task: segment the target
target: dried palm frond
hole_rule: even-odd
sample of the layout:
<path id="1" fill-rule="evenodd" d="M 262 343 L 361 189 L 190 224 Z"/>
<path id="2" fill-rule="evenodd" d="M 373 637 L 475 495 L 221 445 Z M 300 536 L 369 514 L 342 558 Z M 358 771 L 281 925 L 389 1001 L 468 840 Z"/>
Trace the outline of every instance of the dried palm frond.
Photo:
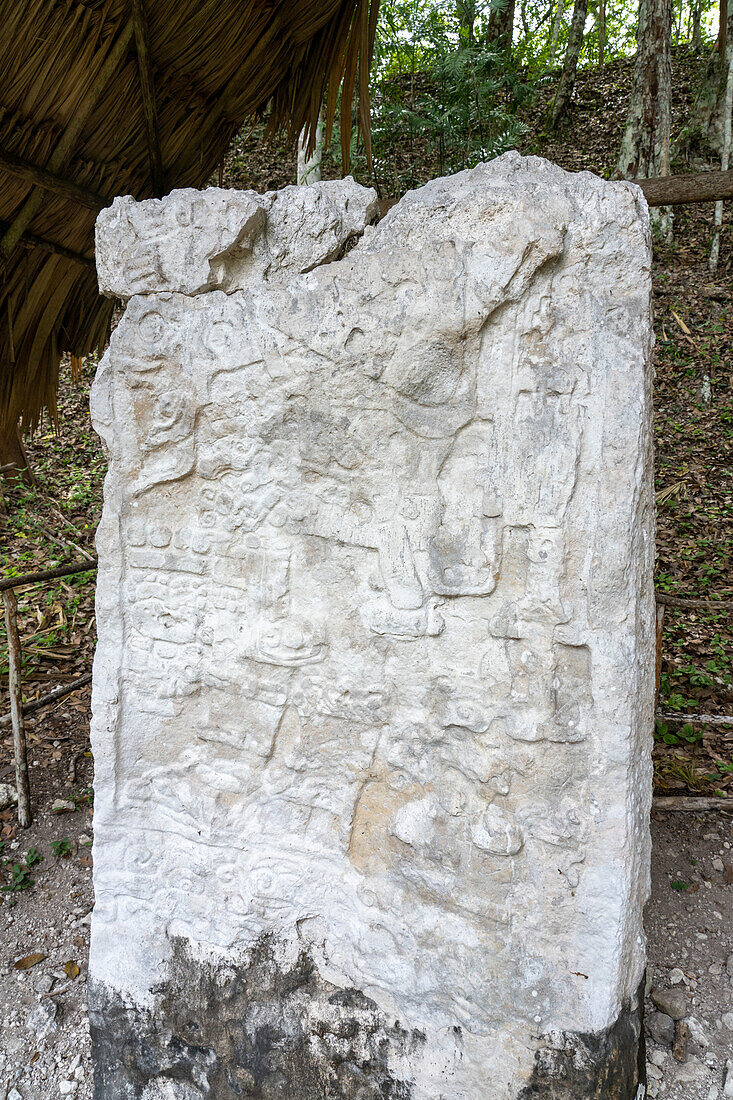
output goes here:
<path id="1" fill-rule="evenodd" d="M 95 195 L 107 202 L 120 193 L 145 198 L 154 194 L 154 154 L 144 92 L 145 61 L 137 52 L 133 12 L 143 10 L 157 120 L 157 152 L 165 188 L 205 185 L 245 118 L 269 116 L 269 131 L 286 130 L 293 142 L 304 129 L 312 148 L 320 108 L 325 100 L 327 131 L 333 128 L 340 86 L 343 161 L 348 164 L 352 101 L 358 78 L 360 126 L 369 156 L 368 78 L 379 0 L 134 0 L 0 0 L 0 429 L 8 429 L 20 419 L 31 429 L 46 409 L 55 420 L 59 362 L 66 352 L 75 358 L 105 344 L 113 305 L 98 296 L 93 260 Z M 44 169 L 62 183 L 55 189 L 41 188 L 30 169 Z"/>

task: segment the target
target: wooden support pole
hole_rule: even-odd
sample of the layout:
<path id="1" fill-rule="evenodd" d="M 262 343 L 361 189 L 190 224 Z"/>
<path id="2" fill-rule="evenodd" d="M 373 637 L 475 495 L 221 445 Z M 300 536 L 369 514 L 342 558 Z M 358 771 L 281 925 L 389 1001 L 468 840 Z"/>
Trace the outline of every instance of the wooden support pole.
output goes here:
<path id="1" fill-rule="evenodd" d="M 725 600 L 677 597 L 658 590 L 655 593 L 656 603 L 673 608 L 678 608 L 692 610 L 703 610 L 711 612 L 720 612 L 733 610 L 733 599 Z"/>
<path id="2" fill-rule="evenodd" d="M 124 57 L 132 38 L 133 28 L 131 19 L 122 30 L 103 63 L 77 112 L 69 122 L 46 167 L 49 172 L 56 174 L 63 168 L 75 145 L 85 124 L 92 113 L 102 92 Z M 7 259 L 12 253 L 34 217 L 42 207 L 44 191 L 39 186 L 34 188 L 0 240 L 0 257 Z"/>
<path id="3" fill-rule="evenodd" d="M 133 0 L 133 21 L 141 92 L 153 192 L 156 197 L 161 197 L 164 192 L 164 179 L 153 71 L 149 45 L 148 25 L 145 8 L 145 0 Z"/>
<path id="4" fill-rule="evenodd" d="M 13 479 L 20 477 L 24 483 L 31 486 L 36 483 L 31 469 L 28 460 L 19 426 L 5 427 L 0 423 L 0 461 L 2 468 L 0 472 L 4 478 Z"/>
<path id="5" fill-rule="evenodd" d="M 665 721 L 670 721 L 683 723 L 704 724 L 718 726 L 733 726 L 733 716 L 701 714 L 673 712 L 658 712 L 657 717 Z"/>
<path id="6" fill-rule="evenodd" d="M 689 796 L 660 796 L 653 798 L 652 805 L 653 810 L 672 811 L 706 812 L 724 810 L 733 813 L 733 798 Z"/>
<path id="7" fill-rule="evenodd" d="M 638 185 L 642 190 L 650 206 L 680 205 L 685 203 L 708 202 L 733 198 L 733 170 L 695 173 L 677 176 L 664 176 L 645 179 L 636 179 L 629 181 Z"/>
<path id="8" fill-rule="evenodd" d="M 18 177 L 24 181 L 96 212 L 108 205 L 107 200 L 92 191 L 21 158 L 0 149 L 0 169 Z"/>
<path id="9" fill-rule="evenodd" d="M 17 601 L 13 592 L 8 590 L 3 593 L 9 664 L 9 689 L 13 734 L 18 814 L 19 827 L 28 828 L 31 823 L 30 793 L 23 714 L 21 680 L 22 656 L 17 624 Z"/>

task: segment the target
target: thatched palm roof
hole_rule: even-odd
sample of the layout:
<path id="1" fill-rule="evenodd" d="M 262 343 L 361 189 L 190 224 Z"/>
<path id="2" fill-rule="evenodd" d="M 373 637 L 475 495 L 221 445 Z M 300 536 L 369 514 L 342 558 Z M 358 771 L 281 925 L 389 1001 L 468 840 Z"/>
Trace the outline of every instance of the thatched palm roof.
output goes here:
<path id="1" fill-rule="evenodd" d="M 10 428 L 20 416 L 31 427 L 46 407 L 54 417 L 60 355 L 82 356 L 106 340 L 112 305 L 98 296 L 93 259 L 93 227 L 98 209 L 120 193 L 145 198 L 182 186 L 202 187 L 221 160 L 234 134 L 248 116 L 268 111 L 272 128 L 287 128 L 294 138 L 305 126 L 313 128 L 325 96 L 330 132 L 340 86 L 343 82 L 342 145 L 348 157 L 351 93 L 359 83 L 362 124 L 368 137 L 368 77 L 378 0 L 0 0 L 0 427 Z"/>

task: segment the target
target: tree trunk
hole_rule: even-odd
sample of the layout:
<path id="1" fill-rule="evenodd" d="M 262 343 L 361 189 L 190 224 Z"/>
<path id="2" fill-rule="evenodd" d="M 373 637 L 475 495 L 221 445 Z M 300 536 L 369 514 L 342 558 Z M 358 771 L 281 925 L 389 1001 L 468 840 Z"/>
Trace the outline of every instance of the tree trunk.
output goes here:
<path id="1" fill-rule="evenodd" d="M 564 9 L 564 0 L 557 0 L 557 5 L 553 25 L 548 58 L 548 67 L 552 67 L 554 60 L 557 48 Z"/>
<path id="2" fill-rule="evenodd" d="M 324 122 L 321 114 L 319 116 L 317 124 L 315 145 L 312 154 L 308 158 L 307 151 L 307 144 L 305 138 L 305 131 L 301 133 L 298 143 L 297 172 L 297 185 L 306 185 L 318 182 L 322 179 L 322 172 L 321 168 L 324 142 Z"/>
<path id="3" fill-rule="evenodd" d="M 458 0 L 457 5 L 457 12 L 461 29 L 465 32 L 465 36 L 468 46 L 473 46 L 475 41 L 475 0 Z"/>
<path id="4" fill-rule="evenodd" d="M 603 71 L 605 63 L 606 27 L 606 0 L 599 0 L 598 25 L 598 69 Z"/>
<path id="5" fill-rule="evenodd" d="M 679 144 L 682 151 L 690 151 L 694 149 L 704 155 L 718 157 L 722 156 L 726 113 L 725 106 L 727 74 L 733 42 L 733 10 L 729 9 L 727 0 L 720 0 L 720 25 L 716 47 L 709 56 L 703 77 L 694 99 L 688 122 L 680 135 Z M 721 54 L 721 46 L 725 52 Z"/>
<path id="6" fill-rule="evenodd" d="M 719 27 L 717 41 L 717 51 L 722 65 L 725 61 L 729 34 L 730 29 L 728 24 L 730 15 L 729 10 L 729 4 L 728 0 L 719 0 Z"/>
<path id="7" fill-rule="evenodd" d="M 617 167 L 617 175 L 623 178 L 642 178 L 668 175 L 670 162 L 671 99 L 671 42 L 672 8 L 671 0 L 640 0 L 637 36 L 637 51 L 631 99 Z"/>
<path id="8" fill-rule="evenodd" d="M 486 38 L 487 47 L 497 49 L 507 54 L 511 53 L 513 37 L 515 10 L 515 0 L 502 0 L 502 6 L 491 11 L 488 22 Z"/>
<path id="9" fill-rule="evenodd" d="M 729 57 L 726 86 L 724 138 L 721 162 L 721 170 L 725 172 L 729 167 L 731 140 L 731 115 L 733 108 L 733 49 L 728 51 Z M 714 225 L 709 262 L 709 269 L 712 274 L 716 273 L 718 265 L 721 230 L 722 232 L 723 203 L 720 199 L 716 204 L 714 216 Z"/>
<path id="10" fill-rule="evenodd" d="M 0 429 L 0 469 L 3 469 L 3 476 L 9 478 L 16 478 L 19 473 L 26 484 L 31 485 L 35 483 L 23 443 L 19 428 L 4 430 Z"/>
<path id="11" fill-rule="evenodd" d="M 699 53 L 702 49 L 701 24 L 702 4 L 702 0 L 693 0 L 692 9 L 692 27 L 691 44 L 694 51 Z"/>
<path id="12" fill-rule="evenodd" d="M 565 57 L 558 87 L 553 104 L 550 120 L 550 128 L 554 129 L 566 113 L 573 92 L 576 76 L 578 60 L 583 41 L 585 24 L 587 15 L 587 0 L 575 0 Z"/>

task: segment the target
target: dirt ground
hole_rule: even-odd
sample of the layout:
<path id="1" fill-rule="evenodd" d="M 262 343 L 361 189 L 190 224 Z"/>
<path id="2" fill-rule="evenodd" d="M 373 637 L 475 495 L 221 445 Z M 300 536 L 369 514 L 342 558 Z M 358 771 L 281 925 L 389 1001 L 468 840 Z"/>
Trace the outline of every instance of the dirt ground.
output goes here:
<path id="1" fill-rule="evenodd" d="M 90 913 L 93 902 L 90 847 L 94 816 L 88 795 L 91 764 L 79 735 L 66 737 L 48 716 L 29 725 L 31 777 L 43 770 L 39 758 L 50 738 L 56 757 L 36 789 L 35 822 L 29 830 L 16 830 L 13 810 L 4 811 L 4 855 L 22 868 L 31 849 L 44 857 L 28 869 L 34 884 L 16 892 L 4 892 L 0 905 L 0 1004 L 4 1007 L 0 1040 L 0 1100 L 51 1100 L 72 1095 L 76 1100 L 91 1100 L 92 1088 L 88 1025 L 85 1000 Z M 718 1100 L 733 1093 L 723 1091 L 728 1059 L 733 1059 L 733 806 L 729 813 L 653 812 L 652 894 L 646 910 L 649 962 L 647 976 L 647 1035 L 648 1095 L 673 1100 Z M 689 1036 L 679 1062 L 672 1053 L 674 1023 L 657 1012 L 654 1002 L 670 991 L 682 1004 L 668 1006 L 687 1026 Z M 67 803 L 65 812 L 50 812 L 58 798 Z M 65 855 L 54 856 L 51 844 L 62 844 Z M 678 1026 L 678 1039 L 684 1036 L 684 1026 Z"/>

